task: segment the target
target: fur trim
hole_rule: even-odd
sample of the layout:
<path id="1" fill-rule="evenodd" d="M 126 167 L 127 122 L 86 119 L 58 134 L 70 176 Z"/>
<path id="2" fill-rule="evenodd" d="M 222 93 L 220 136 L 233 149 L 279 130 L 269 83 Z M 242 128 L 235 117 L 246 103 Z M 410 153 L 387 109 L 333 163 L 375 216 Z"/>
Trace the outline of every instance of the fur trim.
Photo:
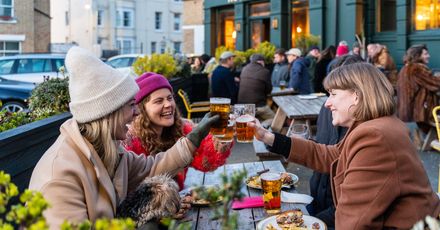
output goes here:
<path id="1" fill-rule="evenodd" d="M 137 226 L 140 226 L 150 221 L 155 221 L 165 217 L 170 217 L 177 213 L 180 207 L 180 197 L 178 193 L 178 187 L 175 181 L 170 176 L 163 175 L 156 176 L 147 178 L 138 186 L 136 190 L 129 194 L 125 200 L 118 207 L 116 216 L 125 218 L 130 217 L 135 221 Z"/>

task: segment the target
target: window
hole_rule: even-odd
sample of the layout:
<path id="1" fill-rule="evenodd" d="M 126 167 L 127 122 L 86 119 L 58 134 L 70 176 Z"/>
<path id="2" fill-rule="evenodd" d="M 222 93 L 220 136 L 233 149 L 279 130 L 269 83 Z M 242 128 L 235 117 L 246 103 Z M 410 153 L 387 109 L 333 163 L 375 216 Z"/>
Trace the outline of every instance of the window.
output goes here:
<path id="1" fill-rule="evenodd" d="M 20 42 L 10 41 L 0 41 L 0 56 L 7 56 L 12 55 L 19 54 L 21 50 L 20 47 Z"/>
<path id="2" fill-rule="evenodd" d="M 12 68 L 15 61 L 15 59 L 11 59 L 13 60 L 4 60 L 0 61 L 0 74 L 10 74 L 12 72 Z"/>
<path id="3" fill-rule="evenodd" d="M 102 26 L 103 24 L 103 15 L 104 11 L 102 10 L 98 10 L 97 13 L 97 24 L 98 26 Z"/>
<path id="4" fill-rule="evenodd" d="M 174 13 L 174 31 L 180 31 L 180 27 L 181 15 L 180 13 Z"/>
<path id="5" fill-rule="evenodd" d="M 133 27 L 133 17 L 134 13 L 133 10 L 117 10 L 116 21 L 117 28 L 118 27 Z"/>
<path id="6" fill-rule="evenodd" d="M 52 71 L 51 60 L 49 59 L 19 59 L 18 64 L 17 73 L 33 73 L 44 72 L 48 72 Z"/>
<path id="7" fill-rule="evenodd" d="M 156 47 L 157 43 L 155 42 L 151 42 L 151 53 L 156 53 Z"/>
<path id="8" fill-rule="evenodd" d="M 309 4 L 308 0 L 294 0 L 296 1 L 292 1 L 291 18 L 291 37 L 292 47 L 295 47 L 296 39 L 297 39 L 303 35 L 308 35 L 309 33 Z"/>
<path id="9" fill-rule="evenodd" d="M 117 47 L 119 50 L 121 55 L 122 54 L 128 54 L 133 53 L 133 48 L 134 40 L 132 39 L 117 39 Z"/>
<path id="10" fill-rule="evenodd" d="M 120 68 L 132 66 L 131 65 L 132 58 L 127 57 L 125 58 L 117 58 L 110 61 L 108 61 L 108 64 L 113 67 L 116 68 Z"/>
<path id="11" fill-rule="evenodd" d="M 160 12 L 155 12 L 155 29 L 157 30 L 161 30 L 162 28 L 161 23 L 162 25 L 162 13 Z"/>
<path id="12" fill-rule="evenodd" d="M 181 53 L 181 42 L 174 42 L 174 53 Z"/>
<path id="13" fill-rule="evenodd" d="M 235 38 L 234 35 L 235 28 L 234 23 L 234 11 L 229 9 L 227 10 L 223 10 L 218 13 L 218 22 L 219 22 L 216 27 L 216 31 L 214 36 L 216 36 L 217 43 L 216 46 L 226 46 L 226 47 L 231 49 L 235 49 L 236 36 Z"/>
<path id="14" fill-rule="evenodd" d="M 13 16 L 13 0 L 0 0 L 0 19 L 4 20 L 8 20 L 12 18 Z"/>
<path id="15" fill-rule="evenodd" d="M 396 0 L 376 0 L 376 31 L 378 32 L 395 31 L 396 29 Z"/>
<path id="16" fill-rule="evenodd" d="M 414 17 L 413 17 L 415 21 L 414 26 L 415 26 L 415 30 L 429 30 L 436 29 L 440 28 L 440 0 L 416 0 L 415 2 Z"/>
<path id="17" fill-rule="evenodd" d="M 69 13 L 67 10 L 65 13 L 65 25 L 68 26 L 70 22 L 69 21 Z"/>
<path id="18" fill-rule="evenodd" d="M 165 53 L 166 46 L 166 42 L 160 42 L 160 52 L 161 54 Z"/>
<path id="19" fill-rule="evenodd" d="M 270 3 L 268 2 L 263 2 L 265 3 L 260 3 L 252 4 L 250 7 L 250 16 L 269 16 L 270 14 Z"/>
<path id="20" fill-rule="evenodd" d="M 55 71 L 57 71 L 61 68 L 60 67 L 64 66 L 64 59 L 53 59 L 53 61 L 55 64 L 55 69 L 56 67 Z"/>

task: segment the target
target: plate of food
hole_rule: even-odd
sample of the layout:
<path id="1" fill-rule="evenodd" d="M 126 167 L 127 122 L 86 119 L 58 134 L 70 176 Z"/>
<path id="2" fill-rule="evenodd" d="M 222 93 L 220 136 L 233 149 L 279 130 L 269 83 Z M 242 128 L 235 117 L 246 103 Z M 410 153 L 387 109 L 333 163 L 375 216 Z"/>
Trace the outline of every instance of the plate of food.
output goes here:
<path id="1" fill-rule="evenodd" d="M 293 185 L 297 183 L 299 180 L 298 176 L 294 174 L 286 172 L 280 172 L 281 177 L 283 184 L 282 182 L 282 187 L 285 188 L 289 188 Z M 262 189 L 261 184 L 260 174 L 256 175 L 254 175 L 247 178 L 245 182 L 247 186 L 256 189 Z"/>
<path id="2" fill-rule="evenodd" d="M 327 95 L 326 94 L 322 92 L 317 92 L 319 93 L 313 93 L 309 95 L 313 95 L 318 97 L 322 97 Z"/>
<path id="3" fill-rule="evenodd" d="M 277 215 L 271 216 L 263 220 L 258 223 L 256 229 L 259 230 L 277 230 L 287 229 L 310 230 L 326 230 L 327 228 L 324 222 L 317 218 L 312 216 L 304 215 L 301 210 L 297 209 L 298 210 L 293 210 L 287 211 Z"/>
<path id="4" fill-rule="evenodd" d="M 215 196 L 214 192 L 219 190 L 217 185 L 207 185 L 205 186 L 193 187 L 185 189 L 179 192 L 180 196 L 183 197 L 190 197 L 191 203 L 194 206 L 209 206 L 210 202 L 206 199 L 202 198 L 202 193 L 206 193 L 210 195 L 216 197 Z M 216 202 L 213 203 L 221 203 L 224 197 L 218 196 Z"/>

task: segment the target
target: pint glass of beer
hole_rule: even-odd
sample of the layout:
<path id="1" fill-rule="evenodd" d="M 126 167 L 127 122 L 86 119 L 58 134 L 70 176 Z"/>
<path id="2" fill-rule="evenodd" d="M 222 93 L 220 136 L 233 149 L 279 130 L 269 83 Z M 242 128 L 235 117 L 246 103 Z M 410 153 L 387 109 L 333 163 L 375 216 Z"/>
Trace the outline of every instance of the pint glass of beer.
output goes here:
<path id="1" fill-rule="evenodd" d="M 222 137 L 225 135 L 228 124 L 230 109 L 230 104 L 231 100 L 228 98 L 210 98 L 210 111 L 213 116 L 218 114 L 221 118 L 211 126 L 210 133 L 214 136 L 218 137 Z"/>
<path id="2" fill-rule="evenodd" d="M 254 127 L 250 127 L 246 124 L 249 122 L 253 122 L 255 118 L 251 116 L 246 114 L 241 116 L 236 119 L 236 128 L 237 138 L 237 142 L 242 143 L 249 143 L 253 142 L 253 140 L 255 129 Z"/>
<path id="3" fill-rule="evenodd" d="M 281 184 L 282 186 L 281 177 L 279 173 L 266 172 L 268 173 L 264 173 L 260 176 L 263 193 L 264 208 L 269 215 L 278 214 L 281 210 Z"/>
<path id="4" fill-rule="evenodd" d="M 286 81 L 282 80 L 279 82 L 279 84 L 280 90 L 284 90 L 285 89 L 287 84 L 286 85 Z"/>

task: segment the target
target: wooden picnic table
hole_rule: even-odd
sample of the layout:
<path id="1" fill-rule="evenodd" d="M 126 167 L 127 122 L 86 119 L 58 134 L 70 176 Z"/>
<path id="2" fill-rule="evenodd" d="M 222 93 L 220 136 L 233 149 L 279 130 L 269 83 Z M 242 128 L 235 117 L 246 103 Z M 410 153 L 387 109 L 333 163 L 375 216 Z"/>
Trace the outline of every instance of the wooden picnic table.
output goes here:
<path id="1" fill-rule="evenodd" d="M 311 95 L 291 95 L 289 96 L 277 96 L 272 98 L 278 107 L 276 114 L 274 118 L 271 126 L 272 130 L 276 132 L 280 132 L 287 117 L 288 118 L 293 119 L 289 127 L 287 134 L 288 134 L 292 127 L 294 121 L 304 121 L 306 125 L 310 128 L 310 121 L 317 118 L 319 114 L 320 110 L 322 106 L 328 98 L 327 96 L 319 96 L 314 99 L 302 99 L 302 97 Z"/>
<path id="2" fill-rule="evenodd" d="M 298 94 L 298 92 L 291 88 L 286 88 L 282 90 L 280 89 L 282 88 L 278 87 L 274 86 L 273 88 L 272 86 L 272 90 L 269 96 L 276 96 L 291 95 Z"/>
<path id="3" fill-rule="evenodd" d="M 234 171 L 246 169 L 249 176 L 254 175 L 259 171 L 266 169 L 276 172 L 285 172 L 284 166 L 282 165 L 280 161 L 260 161 L 258 162 L 228 164 L 219 168 L 213 172 L 209 172 L 205 173 L 189 168 L 185 182 L 185 188 L 189 188 L 195 186 L 221 184 L 220 174 L 225 173 L 230 176 Z M 212 220 L 211 218 L 214 213 L 214 207 L 194 207 L 194 205 L 184 218 L 192 223 L 192 229 L 221 229 L 221 223 L 217 220 Z M 267 217 L 264 208 L 252 208 L 237 210 L 232 210 L 230 211 L 238 213 L 238 229 L 255 229 L 258 222 Z M 306 215 L 308 213 L 304 204 L 282 203 L 281 206 L 282 211 L 290 210 L 300 208 Z M 242 191 L 247 197 L 252 196 L 262 196 L 262 190 L 248 188 L 243 182 Z M 293 187 L 290 189 L 283 188 L 284 191 L 297 192 Z"/>

